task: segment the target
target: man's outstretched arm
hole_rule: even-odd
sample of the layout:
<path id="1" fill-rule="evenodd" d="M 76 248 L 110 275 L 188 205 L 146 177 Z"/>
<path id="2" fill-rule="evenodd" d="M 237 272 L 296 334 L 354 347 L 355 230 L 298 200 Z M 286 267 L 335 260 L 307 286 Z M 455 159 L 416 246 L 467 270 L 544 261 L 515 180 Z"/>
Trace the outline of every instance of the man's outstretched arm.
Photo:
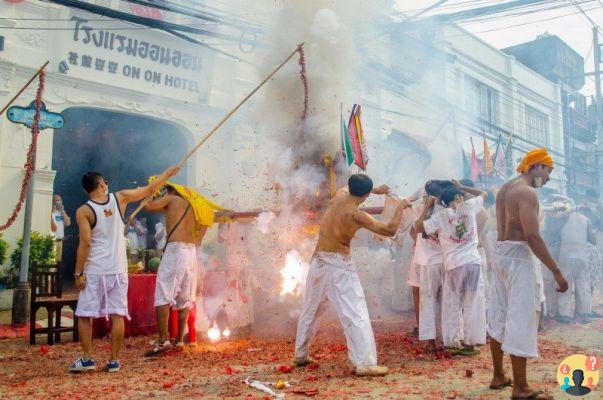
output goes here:
<path id="1" fill-rule="evenodd" d="M 164 183 L 171 177 L 177 174 L 180 169 L 178 166 L 172 166 L 166 170 L 154 180 L 146 186 L 133 189 L 122 190 L 116 193 L 119 202 L 121 206 L 127 205 L 129 203 L 139 201 L 146 197 L 150 196 L 163 186 Z"/>
<path id="2" fill-rule="evenodd" d="M 374 233 L 385 236 L 389 236 L 391 237 L 395 235 L 402 220 L 404 209 L 410 206 L 412 204 L 406 199 L 402 199 L 399 203 L 396 208 L 395 212 L 391 219 L 386 223 L 375 219 L 367 213 L 363 211 L 359 211 L 354 217 L 357 223 L 359 223 L 364 228 L 369 230 Z"/>
<path id="3" fill-rule="evenodd" d="M 517 194 L 522 197 L 519 202 L 519 216 L 525 238 L 531 250 L 536 256 L 552 273 L 558 286 L 557 289 L 558 292 L 565 292 L 568 288 L 568 284 L 550 253 L 546 245 L 539 232 L 538 211 L 538 199 L 535 191 L 529 187 Z"/>

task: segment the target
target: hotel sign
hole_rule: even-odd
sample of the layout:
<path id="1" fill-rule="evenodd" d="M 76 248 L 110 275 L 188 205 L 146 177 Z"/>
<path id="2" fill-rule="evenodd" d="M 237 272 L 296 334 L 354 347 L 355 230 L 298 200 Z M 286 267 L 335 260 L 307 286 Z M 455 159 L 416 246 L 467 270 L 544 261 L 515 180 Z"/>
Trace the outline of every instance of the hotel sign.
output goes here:
<path id="1" fill-rule="evenodd" d="M 87 19 L 80 16 L 72 16 L 69 22 L 73 24 L 73 31 L 69 30 L 63 39 L 64 47 L 59 64 L 59 71 L 64 74 L 108 84 L 192 102 L 206 102 L 213 57 L 208 51 L 197 46 L 188 45 L 181 40 L 151 29 L 134 29 L 137 25 L 124 24 L 119 21 L 107 19 L 112 25 L 99 23 L 98 19 Z"/>

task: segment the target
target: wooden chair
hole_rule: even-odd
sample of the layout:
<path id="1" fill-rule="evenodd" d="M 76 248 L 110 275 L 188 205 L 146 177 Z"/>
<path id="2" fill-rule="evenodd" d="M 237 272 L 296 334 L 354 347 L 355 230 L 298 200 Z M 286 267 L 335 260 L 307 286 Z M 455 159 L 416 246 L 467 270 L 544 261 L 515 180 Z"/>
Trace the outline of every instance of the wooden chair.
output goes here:
<path id="1" fill-rule="evenodd" d="M 75 316 L 75 311 L 77 303 L 77 294 L 72 294 L 63 296 L 62 289 L 62 278 L 61 273 L 62 265 L 60 262 L 55 265 L 32 265 L 32 276 L 30 306 L 30 344 L 35 344 L 36 338 L 36 334 L 45 332 L 48 336 L 47 343 L 52 346 L 55 342 L 60 342 L 60 336 L 62 332 L 73 332 L 73 340 L 78 341 L 78 334 L 77 319 Z M 67 327 L 61 326 L 61 311 L 64 306 L 70 307 L 74 312 L 74 321 L 73 326 Z M 48 316 L 48 326 L 45 328 L 36 328 L 36 313 L 41 308 L 46 308 Z"/>

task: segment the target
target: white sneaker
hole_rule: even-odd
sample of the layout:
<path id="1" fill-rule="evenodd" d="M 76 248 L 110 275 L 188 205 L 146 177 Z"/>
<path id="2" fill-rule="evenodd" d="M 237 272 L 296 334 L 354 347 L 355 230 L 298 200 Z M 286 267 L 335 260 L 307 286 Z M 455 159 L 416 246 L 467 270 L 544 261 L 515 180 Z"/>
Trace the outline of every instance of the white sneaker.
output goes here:
<path id="1" fill-rule="evenodd" d="M 355 374 L 358 376 L 383 376 L 388 374 L 389 373 L 389 369 L 387 367 L 376 365 L 372 366 L 357 366 L 355 370 Z"/>

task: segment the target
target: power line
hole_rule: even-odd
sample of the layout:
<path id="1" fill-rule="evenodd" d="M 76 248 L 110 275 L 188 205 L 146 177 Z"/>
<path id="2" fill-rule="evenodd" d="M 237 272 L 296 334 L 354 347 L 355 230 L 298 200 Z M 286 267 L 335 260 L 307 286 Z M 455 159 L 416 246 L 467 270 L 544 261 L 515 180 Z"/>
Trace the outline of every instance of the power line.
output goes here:
<path id="1" fill-rule="evenodd" d="M 591 24 L 594 28 L 595 27 L 600 30 L 601 29 L 599 25 L 594 22 L 576 1 L 572 0 L 570 0 L 572 4 L 574 4 L 587 19 Z"/>

